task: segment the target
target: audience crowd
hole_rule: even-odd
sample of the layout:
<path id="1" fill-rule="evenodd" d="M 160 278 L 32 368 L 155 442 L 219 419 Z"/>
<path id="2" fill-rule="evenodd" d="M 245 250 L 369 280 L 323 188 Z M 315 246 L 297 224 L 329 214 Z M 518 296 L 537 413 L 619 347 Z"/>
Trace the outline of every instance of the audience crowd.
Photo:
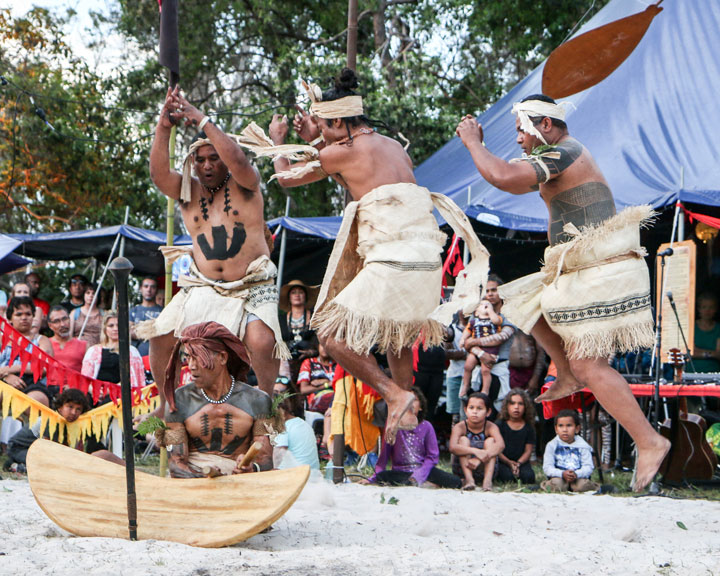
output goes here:
<path id="1" fill-rule="evenodd" d="M 375 468 L 365 483 L 387 485 L 491 490 L 495 484 L 509 483 L 539 487 L 549 491 L 589 491 L 600 487 L 591 477 L 597 465 L 610 466 L 613 434 L 609 418 L 588 395 L 580 404 L 545 405 L 536 412 L 534 398 L 553 383 L 555 372 L 544 351 L 532 337 L 519 331 L 504 317 L 497 289 L 503 280 L 492 274 L 488 281 L 486 299 L 469 317 L 459 311 L 447 328 L 444 347 L 426 348 L 418 341 L 414 347 L 414 411 L 420 424 L 413 430 L 399 430 L 394 446 L 386 444 L 381 433 L 387 411 L 376 392 L 337 365 L 309 326 L 318 289 L 299 280 L 289 281 L 281 290 L 280 326 L 293 357 L 282 365 L 274 390 L 284 430 L 275 437 L 273 463 L 277 469 L 306 463 L 314 470 L 332 457 L 335 435 L 344 434 L 345 464 L 361 461 Z M 119 383 L 118 315 L 107 306 L 110 295 L 79 273 L 69 276 L 66 299 L 52 303 L 41 298 L 41 275 L 31 271 L 12 287 L 8 295 L 0 293 L 0 311 L 11 327 L 31 341 L 27 351 L 37 347 L 74 371 L 107 382 Z M 0 352 L 0 380 L 59 412 L 69 423 L 94 405 L 90 397 L 66 387 L 65 374 L 42 375 L 36 382 L 29 363 L 21 374 L 21 361 L 8 344 Z M 138 323 L 156 318 L 163 309 L 155 277 L 143 277 L 130 311 L 131 377 L 133 387 L 143 386 L 152 379 L 145 369 L 150 344 L 136 337 Z M 693 371 L 720 372 L 720 325 L 716 320 L 718 300 L 712 293 L 699 295 Z M 0 446 L 7 455 L 5 467 L 22 472 L 25 452 L 34 439 L 49 434 L 23 416 L 23 422 L 7 418 L 1 422 Z M 100 451 L 105 446 L 93 445 L 85 450 Z M 381 366 L 388 367 L 384 357 L 376 355 Z M 613 359 L 616 365 L 628 359 Z"/>

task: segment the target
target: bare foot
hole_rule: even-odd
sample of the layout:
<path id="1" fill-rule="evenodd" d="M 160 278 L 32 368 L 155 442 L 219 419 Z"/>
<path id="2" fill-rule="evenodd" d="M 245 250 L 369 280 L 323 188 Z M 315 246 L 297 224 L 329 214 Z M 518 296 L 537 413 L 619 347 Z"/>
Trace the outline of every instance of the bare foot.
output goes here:
<path id="1" fill-rule="evenodd" d="M 468 481 L 464 482 L 461 489 L 464 491 L 473 491 L 477 488 L 476 487 L 475 483 L 472 481 Z"/>
<path id="2" fill-rule="evenodd" d="M 417 416 L 410 411 L 416 397 L 412 392 L 403 390 L 391 401 L 386 398 L 388 409 L 388 415 L 385 432 L 385 439 L 388 445 L 394 445 L 398 429 L 411 430 L 418 426 Z"/>
<path id="3" fill-rule="evenodd" d="M 535 399 L 536 403 L 546 402 L 563 398 L 581 390 L 586 387 L 571 375 L 560 378 L 556 379 L 548 390 Z"/>
<path id="4" fill-rule="evenodd" d="M 670 441 L 663 437 L 657 435 L 655 444 L 652 448 L 640 450 L 638 447 L 638 455 L 636 467 L 635 481 L 632 487 L 634 492 L 641 492 L 653 479 L 671 447 Z"/>

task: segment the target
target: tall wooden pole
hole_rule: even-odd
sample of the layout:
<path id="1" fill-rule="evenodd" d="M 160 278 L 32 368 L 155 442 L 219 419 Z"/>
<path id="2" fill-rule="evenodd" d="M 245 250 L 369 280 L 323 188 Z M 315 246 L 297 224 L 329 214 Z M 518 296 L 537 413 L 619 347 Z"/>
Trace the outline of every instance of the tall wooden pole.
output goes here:
<path id="1" fill-rule="evenodd" d="M 347 67 L 356 71 L 357 51 L 358 25 L 358 4 L 357 0 L 349 0 L 348 9 L 347 57 Z"/>

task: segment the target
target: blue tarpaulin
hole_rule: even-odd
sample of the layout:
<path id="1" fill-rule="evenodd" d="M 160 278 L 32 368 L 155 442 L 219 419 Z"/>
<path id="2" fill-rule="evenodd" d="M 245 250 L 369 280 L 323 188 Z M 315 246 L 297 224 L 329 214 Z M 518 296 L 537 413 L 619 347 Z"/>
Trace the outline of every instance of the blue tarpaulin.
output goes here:
<path id="1" fill-rule="evenodd" d="M 571 134 L 586 146 L 601 168 L 614 194 L 618 208 L 646 203 L 658 208 L 682 201 L 720 207 L 720 146 L 715 142 L 720 90 L 720 3 L 716 0 L 667 0 L 633 53 L 607 78 L 595 86 L 568 98 L 576 107 L 569 109 L 566 118 Z M 459 138 L 455 137 L 416 169 L 417 182 L 433 191 L 448 195 L 471 217 L 495 226 L 526 231 L 542 231 L 547 229 L 547 209 L 537 192 L 516 196 L 498 190 L 484 181 Z M 510 112 L 513 103 L 531 94 L 541 93 L 542 63 L 499 101 L 479 117 L 488 149 L 506 161 L 519 156 L 522 151 L 516 143 L 515 117 Z M 579 30 L 578 34 L 644 10 L 648 3 L 634 0 L 613 0 Z"/>
<path id="2" fill-rule="evenodd" d="M 0 233 L 0 275 L 17 269 L 24 266 L 30 262 L 26 259 L 12 252 L 20 245 L 20 241 Z"/>

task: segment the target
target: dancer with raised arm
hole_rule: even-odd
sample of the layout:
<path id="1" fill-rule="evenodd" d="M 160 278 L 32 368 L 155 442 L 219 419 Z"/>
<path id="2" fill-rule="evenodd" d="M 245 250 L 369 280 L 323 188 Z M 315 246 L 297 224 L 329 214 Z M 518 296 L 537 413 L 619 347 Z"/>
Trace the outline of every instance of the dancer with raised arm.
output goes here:
<path id="1" fill-rule="evenodd" d="M 166 196 L 179 201 L 184 223 L 192 239 L 192 247 L 172 247 L 163 251 L 170 262 L 187 253 L 192 259 L 189 274 L 181 277 L 178 284 L 184 288 L 156 318 L 139 324 L 136 328 L 137 338 L 150 339 L 150 364 L 161 394 L 173 391 L 174 382 L 165 382 L 164 373 L 174 344 L 184 328 L 199 322 L 216 321 L 240 337 L 246 347 L 261 390 L 271 395 L 281 359 L 290 357 L 282 338 L 277 313 L 278 294 L 274 281 L 277 271 L 269 256 L 259 175 L 237 143 L 185 99 L 178 87 L 168 92 L 156 130 L 150 157 L 150 174 L 154 183 Z M 171 169 L 169 158 L 169 137 L 172 124 L 183 120 L 200 131 L 185 156 L 183 175 Z"/>
<path id="2" fill-rule="evenodd" d="M 640 227 L 653 216 L 649 206 L 631 207 L 618 214 L 607 182 L 587 149 L 569 134 L 565 119 L 565 109 L 546 95 L 531 95 L 512 107 L 516 115 L 517 141 L 524 153 L 522 158 L 508 162 L 494 155 L 484 146 L 482 127 L 472 116 L 463 117 L 456 131 L 469 151 L 478 170 L 491 185 L 516 195 L 539 190 L 549 212 L 548 235 L 550 246 L 546 251 L 542 271 L 499 287 L 504 303 L 503 313 L 522 331 L 532 334 L 550 355 L 558 369 L 558 379 L 539 400 L 554 400 L 588 387 L 603 406 L 630 433 L 636 444 L 638 455 L 634 490 L 640 491 L 652 481 L 669 448 L 669 442 L 660 436 L 646 419 L 623 377 L 609 366 L 608 359 L 612 354 L 652 346 L 654 339 L 649 277 L 639 233 Z"/>
<path id="3" fill-rule="evenodd" d="M 439 345 L 443 338 L 443 323 L 448 325 L 459 306 L 471 311 L 477 305 L 487 276 L 488 254 L 475 235 L 465 215 L 445 196 L 433 194 L 415 183 L 412 161 L 400 143 L 374 131 L 364 113 L 362 97 L 354 92 L 359 83 L 353 70 L 344 68 L 331 90 L 323 92 L 315 85 L 306 86 L 311 103 L 309 115 L 303 112 L 296 118 L 295 129 L 302 138 L 317 147 L 295 146 L 295 153 L 304 153 L 306 159 L 291 165 L 286 157 L 293 147 L 284 143 L 289 129 L 286 119 L 276 114 L 269 129 L 272 145 L 261 153 L 274 156 L 275 176 L 283 186 L 299 186 L 331 176 L 349 191 L 354 201 L 346 207 L 342 225 L 330 259 L 312 323 L 329 354 L 349 372 L 378 391 L 389 405 L 385 439 L 392 445 L 398 428 L 412 428 L 418 423 L 410 409 L 416 397 L 409 391 L 413 377 L 411 346 L 420 333 L 426 346 Z M 441 256 L 446 240 L 433 215 L 434 206 L 466 242 L 473 259 L 456 285 L 455 302 L 438 307 L 441 293 Z M 392 378 L 385 375 L 369 352 L 375 345 L 388 355 Z"/>

